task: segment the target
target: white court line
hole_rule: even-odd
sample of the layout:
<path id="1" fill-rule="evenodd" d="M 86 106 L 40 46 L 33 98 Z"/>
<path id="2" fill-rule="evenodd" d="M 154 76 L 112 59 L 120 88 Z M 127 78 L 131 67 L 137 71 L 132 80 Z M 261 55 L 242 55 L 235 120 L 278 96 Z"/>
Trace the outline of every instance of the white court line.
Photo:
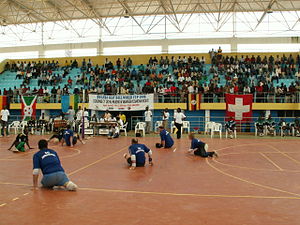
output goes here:
<path id="1" fill-rule="evenodd" d="M 8 203 L 4 203 L 0 205 L 0 207 L 2 207 L 6 205 Z"/>
<path id="2" fill-rule="evenodd" d="M 12 199 L 12 201 L 15 201 L 19 199 L 17 196 L 16 198 Z"/>
<path id="3" fill-rule="evenodd" d="M 175 152 L 176 152 L 177 148 L 176 148 L 172 151 Z"/>

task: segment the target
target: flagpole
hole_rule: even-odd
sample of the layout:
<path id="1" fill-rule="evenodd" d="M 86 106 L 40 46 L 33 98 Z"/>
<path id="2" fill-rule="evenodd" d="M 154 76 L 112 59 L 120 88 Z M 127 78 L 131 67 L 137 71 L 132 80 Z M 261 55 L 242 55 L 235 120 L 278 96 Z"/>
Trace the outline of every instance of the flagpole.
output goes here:
<path id="1" fill-rule="evenodd" d="M 82 118 L 82 135 L 81 133 L 82 137 L 82 141 L 84 139 L 85 127 L 85 120 L 84 116 L 85 108 L 85 89 L 83 89 L 83 103 Z"/>

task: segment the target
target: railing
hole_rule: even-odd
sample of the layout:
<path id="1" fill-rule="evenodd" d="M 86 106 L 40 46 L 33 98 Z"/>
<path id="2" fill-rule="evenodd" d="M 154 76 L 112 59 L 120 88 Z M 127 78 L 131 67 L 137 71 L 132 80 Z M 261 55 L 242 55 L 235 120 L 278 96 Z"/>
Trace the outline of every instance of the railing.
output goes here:
<path id="1" fill-rule="evenodd" d="M 224 126 L 226 122 L 224 117 L 214 117 L 194 116 L 188 116 L 185 120 L 190 122 L 190 131 L 194 131 L 197 132 L 199 131 L 203 133 L 205 129 L 205 126 L 206 122 L 213 122 L 220 123 L 223 125 L 223 129 L 224 131 Z M 238 132 L 246 133 L 255 131 L 255 123 L 258 119 L 258 117 L 252 117 L 250 118 L 245 118 L 245 122 L 236 122 L 237 133 Z M 130 120 L 130 127 L 133 131 L 135 126 L 138 122 L 144 122 L 144 117 L 140 116 L 132 116 Z M 276 125 L 276 129 L 277 127 L 278 129 L 280 120 L 283 119 L 287 123 L 293 123 L 295 119 L 294 117 L 287 117 L 283 118 L 275 117 L 273 119 Z M 152 120 L 151 125 L 151 130 L 154 131 L 156 121 L 162 121 L 162 117 L 155 116 Z M 167 128 L 169 130 L 171 130 L 171 125 L 174 118 L 170 117 Z"/>
<path id="2" fill-rule="evenodd" d="M 283 94 L 279 95 L 271 93 L 260 93 L 260 95 L 254 92 L 253 99 L 253 103 L 300 103 L 300 92 L 296 92 L 293 94 Z M 187 103 L 188 99 L 187 95 L 181 96 L 176 95 L 178 94 L 155 94 L 154 101 L 156 103 Z M 206 93 L 201 95 L 201 103 L 225 103 L 225 94 Z M 49 95 L 37 96 L 37 103 L 61 103 L 61 95 L 54 95 L 53 94 Z M 11 103 L 20 103 L 21 101 L 20 96 L 15 96 L 11 99 Z M 80 94 L 79 102 L 83 99 L 82 94 Z M 88 102 L 88 95 L 86 95 L 85 102 Z"/>
<path id="3" fill-rule="evenodd" d="M 185 119 L 190 123 L 190 132 L 197 132 L 204 133 L 205 129 L 206 122 L 212 122 L 221 123 L 223 126 L 223 131 L 225 131 L 224 126 L 226 122 L 224 117 L 215 117 L 195 116 L 189 116 Z M 256 117 L 245 118 L 246 122 L 236 122 L 236 128 L 238 133 L 242 133 L 246 134 L 255 132 L 255 122 L 259 119 Z M 144 116 L 133 116 L 127 118 L 129 125 L 128 130 L 135 130 L 135 125 L 139 122 L 144 122 Z M 288 117 L 283 118 L 275 117 L 273 119 L 275 123 L 275 130 L 276 128 L 279 134 L 279 123 L 282 118 L 285 122 L 290 124 L 294 123 L 295 119 L 296 118 Z M 155 126 L 157 121 L 162 121 L 162 116 L 153 116 L 151 124 L 151 131 L 156 131 Z M 9 125 L 14 121 L 22 121 L 23 117 L 14 115 L 9 117 Z M 174 117 L 170 117 L 166 129 L 171 130 L 172 122 Z M 40 120 L 40 116 L 35 119 Z M 183 131 L 187 133 L 187 128 Z M 47 121 L 50 119 L 49 117 Z"/>

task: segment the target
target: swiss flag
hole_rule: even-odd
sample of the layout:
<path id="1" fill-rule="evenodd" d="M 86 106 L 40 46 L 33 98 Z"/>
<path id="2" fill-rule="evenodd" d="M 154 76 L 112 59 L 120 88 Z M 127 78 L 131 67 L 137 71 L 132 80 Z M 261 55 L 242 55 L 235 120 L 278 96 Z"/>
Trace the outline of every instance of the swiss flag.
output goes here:
<path id="1" fill-rule="evenodd" d="M 244 95 L 227 94 L 225 95 L 226 103 L 226 120 L 228 120 L 231 116 L 236 121 L 240 121 L 245 122 L 250 120 L 252 116 L 252 110 L 253 96 L 252 94 Z"/>

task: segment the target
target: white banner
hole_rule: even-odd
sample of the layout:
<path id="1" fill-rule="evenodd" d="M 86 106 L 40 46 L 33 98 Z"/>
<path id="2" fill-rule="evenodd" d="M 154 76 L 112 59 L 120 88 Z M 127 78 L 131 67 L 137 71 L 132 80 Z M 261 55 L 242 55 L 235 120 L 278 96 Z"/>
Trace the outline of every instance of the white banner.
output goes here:
<path id="1" fill-rule="evenodd" d="M 104 110 L 115 111 L 139 111 L 144 110 L 148 106 L 150 110 L 154 110 L 154 94 L 140 95 L 96 95 L 90 94 L 89 97 L 89 109 L 93 110 L 106 111 Z"/>

